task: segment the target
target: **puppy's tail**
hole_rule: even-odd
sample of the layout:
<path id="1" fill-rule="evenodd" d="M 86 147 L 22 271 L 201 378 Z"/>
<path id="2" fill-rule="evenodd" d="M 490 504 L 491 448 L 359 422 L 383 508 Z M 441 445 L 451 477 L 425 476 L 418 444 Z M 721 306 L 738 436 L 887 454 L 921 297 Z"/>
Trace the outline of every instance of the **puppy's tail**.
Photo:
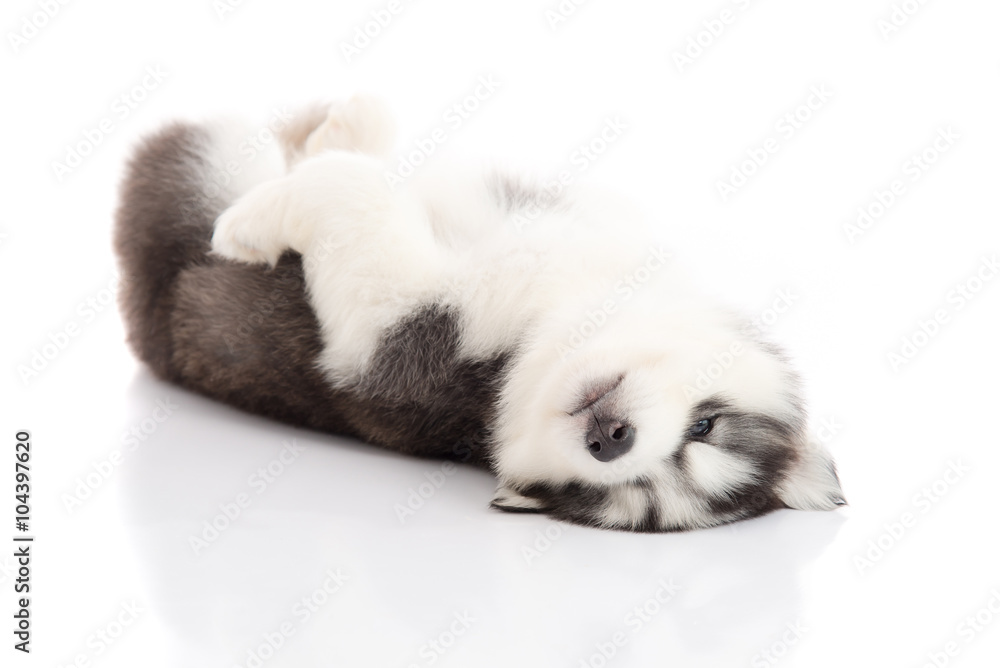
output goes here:
<path id="1" fill-rule="evenodd" d="M 120 190 L 120 201 L 115 220 L 114 241 L 121 272 L 120 305 L 127 328 L 129 342 L 138 357 L 147 362 L 160 377 L 174 380 L 170 362 L 173 350 L 171 331 L 172 294 L 178 275 L 186 268 L 218 262 L 209 252 L 215 219 L 231 202 L 258 183 L 285 174 L 282 141 L 261 142 L 258 130 L 242 123 L 222 122 L 210 124 L 173 123 L 143 140 L 128 163 Z"/>

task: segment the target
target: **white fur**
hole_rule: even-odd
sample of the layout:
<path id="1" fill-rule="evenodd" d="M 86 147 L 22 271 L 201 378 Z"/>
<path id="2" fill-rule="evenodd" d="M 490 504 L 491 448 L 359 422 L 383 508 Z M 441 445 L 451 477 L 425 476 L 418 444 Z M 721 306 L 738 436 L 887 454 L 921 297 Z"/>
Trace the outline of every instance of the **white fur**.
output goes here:
<path id="1" fill-rule="evenodd" d="M 694 442 L 689 445 L 691 466 L 690 473 L 692 480 L 708 493 L 714 496 L 725 496 L 729 490 L 752 481 L 757 473 L 745 462 L 722 450 L 700 442 Z"/>
<path id="2" fill-rule="evenodd" d="M 322 362 L 333 384 L 351 384 L 367 368 L 383 332 L 423 302 L 454 306 L 461 319 L 461 354 L 478 360 L 517 345 L 520 351 L 503 387 L 493 463 L 502 483 L 494 504 L 521 509 L 539 506 L 516 490 L 532 482 L 602 484 L 613 490 L 601 514 L 605 526 L 632 526 L 641 518 L 648 497 L 629 484 L 640 479 L 652 481 L 667 526 L 707 526 L 720 521 L 687 491 L 681 473 L 664 464 L 684 440 L 693 399 L 682 390 L 736 342 L 742 351 L 706 394 L 723 395 L 745 410 L 793 418 L 799 410 L 787 365 L 742 330 L 739 320 L 692 289 L 658 247 L 641 234 L 642 220 L 616 200 L 592 191 L 571 191 L 527 222 L 513 218 L 491 197 L 482 175 L 465 169 L 429 166 L 398 188 L 390 189 L 383 176 L 387 166 L 373 155 L 382 155 L 391 135 L 389 117 L 369 100 L 334 107 L 328 120 L 307 139 L 307 158 L 286 175 L 261 184 L 239 199 L 218 220 L 213 242 L 215 252 L 237 260 L 274 263 L 288 247 L 302 253 L 311 302 L 321 323 L 324 345 Z M 581 417 L 568 414 L 589 382 L 623 373 L 618 395 L 640 435 L 632 451 L 611 463 L 598 462 L 581 444 Z M 830 508 L 840 494 L 823 452 L 800 456 L 794 475 L 782 487 L 783 500 L 793 507 Z M 698 443 L 691 456 L 693 482 L 709 495 L 718 495 L 753 478 L 756 473 L 741 460 Z M 577 346 L 572 335 L 610 302 L 615 311 Z"/>

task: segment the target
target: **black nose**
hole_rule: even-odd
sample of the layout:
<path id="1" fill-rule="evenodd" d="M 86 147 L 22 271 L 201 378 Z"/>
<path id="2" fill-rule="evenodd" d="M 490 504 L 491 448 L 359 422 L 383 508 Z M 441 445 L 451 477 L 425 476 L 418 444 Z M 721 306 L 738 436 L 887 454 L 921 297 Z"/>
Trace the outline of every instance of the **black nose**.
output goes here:
<path id="1" fill-rule="evenodd" d="M 592 415 L 590 428 L 587 433 L 586 440 L 588 449 L 594 458 L 602 462 L 609 462 L 627 453 L 633 446 L 635 439 L 635 429 L 617 420 L 606 418 L 600 419 Z"/>

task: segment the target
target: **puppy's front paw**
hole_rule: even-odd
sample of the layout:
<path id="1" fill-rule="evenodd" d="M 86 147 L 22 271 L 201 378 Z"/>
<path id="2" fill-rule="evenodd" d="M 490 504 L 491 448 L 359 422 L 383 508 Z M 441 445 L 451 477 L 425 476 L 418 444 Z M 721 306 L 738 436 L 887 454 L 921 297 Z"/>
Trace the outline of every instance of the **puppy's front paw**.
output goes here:
<path id="1" fill-rule="evenodd" d="M 255 208 L 254 198 L 239 201 L 228 209 L 217 219 L 212 240 L 212 250 L 214 254 L 230 259 L 250 263 L 265 263 L 275 266 L 284 249 L 284 245 L 279 241 L 278 230 L 280 221 L 271 219 L 266 211 L 260 211 Z"/>

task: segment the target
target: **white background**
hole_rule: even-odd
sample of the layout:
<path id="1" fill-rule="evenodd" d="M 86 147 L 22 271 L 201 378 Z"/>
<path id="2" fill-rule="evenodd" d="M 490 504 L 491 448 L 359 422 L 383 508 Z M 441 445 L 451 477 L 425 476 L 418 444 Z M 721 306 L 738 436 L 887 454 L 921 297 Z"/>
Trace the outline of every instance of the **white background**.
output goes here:
<path id="1" fill-rule="evenodd" d="M 3 666 L 254 666 L 250 655 L 287 622 L 293 633 L 263 666 L 923 666 L 993 667 L 1000 652 L 1000 555 L 996 509 L 1000 459 L 996 431 L 1000 282 L 982 264 L 998 252 L 1000 5 L 987 1 L 904 3 L 913 14 L 886 35 L 890 0 L 811 3 L 782 0 L 667 3 L 591 0 L 553 27 L 546 15 L 558 2 L 409 1 L 350 63 L 341 49 L 386 4 L 249 0 L 224 13 L 210 0 L 144 3 L 105 0 L 67 3 L 35 33 L 25 27 L 45 3 L 17 0 L 4 3 L 0 280 L 3 302 L 1 537 L 13 532 L 12 446 L 17 428 L 33 433 L 32 654 L 13 651 L 13 547 L 1 549 Z M 401 152 L 442 126 L 449 139 L 434 152 L 493 157 L 546 175 L 562 170 L 621 190 L 647 211 L 659 234 L 704 283 L 749 314 L 768 320 L 768 334 L 788 347 L 805 378 L 817 435 L 837 458 L 850 507 L 830 514 L 786 511 L 730 527 L 677 535 L 632 535 L 562 526 L 544 518 L 488 511 L 493 482 L 486 473 L 462 467 L 402 523 L 395 508 L 441 466 L 247 416 L 154 380 L 130 355 L 111 298 L 114 270 L 109 233 L 123 162 L 138 136 L 168 120 L 235 112 L 265 121 L 276 106 L 347 97 L 358 89 L 382 94 L 399 113 Z M 242 492 L 251 504 L 197 557 L 188 541 Z M 486 76 L 500 85 L 458 129 L 442 117 Z M 724 202 L 717 186 L 771 138 L 777 150 Z M 905 190 L 852 243 L 845 229 L 898 179 Z M 596 137 L 608 118 L 628 126 L 582 173 L 577 148 Z M 276 458 L 291 438 L 305 448 L 261 494 L 250 476 Z M 66 175 L 53 168 L 106 119 L 99 144 Z M 902 365 L 890 361 L 938 310 L 945 320 Z M 308 619 L 294 613 L 297 600 L 314 595 L 323 602 Z M 677 66 L 690 38 L 706 44 L 691 62 Z M 88 478 L 98 485 L 83 502 L 66 506 Z M 782 290 L 793 296 L 784 314 L 768 312 Z M 331 595 L 321 589 L 337 569 L 347 580 Z M 802 121 L 790 137 L 781 119 L 797 111 Z M 134 428 L 145 439 L 129 451 L 125 434 Z M 815 86 L 832 95 L 803 108 Z M 970 301 L 956 296 L 959 285 L 978 290 Z M 934 163 L 912 171 L 924 151 Z"/>

